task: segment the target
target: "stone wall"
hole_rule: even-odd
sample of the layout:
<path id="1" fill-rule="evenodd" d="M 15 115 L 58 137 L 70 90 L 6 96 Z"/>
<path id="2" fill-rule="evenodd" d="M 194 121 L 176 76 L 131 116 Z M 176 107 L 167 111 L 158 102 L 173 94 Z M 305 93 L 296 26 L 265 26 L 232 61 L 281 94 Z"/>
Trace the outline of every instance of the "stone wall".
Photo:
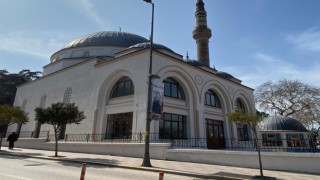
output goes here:
<path id="1" fill-rule="evenodd" d="M 213 150 L 183 149 L 170 149 L 170 143 L 150 143 L 150 156 L 154 159 L 163 159 L 177 161 L 201 163 L 234 166 L 240 167 L 259 168 L 257 152 L 239 151 Z M 263 169 L 300 172 L 303 172 L 320 174 L 320 153 L 299 153 L 277 152 L 262 152 L 262 157 Z M 75 152 L 97 154 L 104 154 L 118 156 L 133 157 L 142 158 L 144 151 L 144 143 L 108 143 L 64 142 L 59 142 L 59 151 Z M 46 142 L 46 139 L 25 139 L 21 138 L 15 143 L 15 147 L 22 148 L 37 149 L 50 150 L 54 150 L 54 142 Z M 4 138 L 2 146 L 8 146 L 8 143 Z"/>
<path id="2" fill-rule="evenodd" d="M 77 152 L 81 153 L 98 154 L 102 154 L 118 156 L 135 157 L 143 158 L 144 152 L 144 143 L 109 143 L 75 142 L 70 142 L 58 141 L 58 151 Z M 46 142 L 46 139 L 27 139 L 19 138 L 19 140 L 15 143 L 15 147 L 20 148 L 36 149 L 49 150 L 54 150 L 55 145 L 54 141 Z M 151 143 L 150 146 L 150 152 L 151 158 L 158 159 L 166 159 L 166 150 L 170 148 L 170 144 L 166 143 Z M 8 146 L 8 142 L 3 139 L 2 146 Z"/>

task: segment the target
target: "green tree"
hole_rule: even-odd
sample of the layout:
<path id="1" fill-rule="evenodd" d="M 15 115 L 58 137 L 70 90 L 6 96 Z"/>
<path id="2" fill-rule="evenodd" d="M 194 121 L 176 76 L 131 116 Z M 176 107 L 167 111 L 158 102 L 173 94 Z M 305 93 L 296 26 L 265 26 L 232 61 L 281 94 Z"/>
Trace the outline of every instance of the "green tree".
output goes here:
<path id="1" fill-rule="evenodd" d="M 23 124 L 27 122 L 28 122 L 28 118 L 27 113 L 26 113 L 19 107 L 15 107 L 10 105 L 4 104 L 0 104 L 0 124 L 1 126 L 5 126 L 10 125 L 15 123 L 19 124 Z M 2 142 L 3 132 L 0 132 L 0 150 L 1 148 Z"/>
<path id="2" fill-rule="evenodd" d="M 268 116 L 264 113 L 256 112 L 252 113 L 246 112 L 242 110 L 235 110 L 237 111 L 228 114 L 228 119 L 234 122 L 248 124 L 248 125 L 253 132 L 254 136 L 254 140 L 256 149 L 258 151 L 259 163 L 260 172 L 260 176 L 264 177 L 263 172 L 261 158 L 260 143 L 259 145 L 258 138 L 258 133 L 257 131 L 258 123 L 262 121 L 263 119 L 263 117 Z"/>
<path id="3" fill-rule="evenodd" d="M 36 114 L 34 119 L 42 124 L 49 124 L 53 126 L 55 138 L 55 155 L 57 158 L 58 154 L 58 132 L 60 128 L 68 124 L 80 124 L 80 123 L 85 117 L 83 112 L 78 110 L 78 108 L 74 103 L 70 104 L 66 104 L 58 102 L 51 105 L 50 107 L 44 108 L 37 107 L 35 110 Z"/>
<path id="4" fill-rule="evenodd" d="M 6 104 L 13 105 L 16 93 L 17 87 L 18 86 L 30 81 L 34 80 L 40 77 L 42 73 L 38 71 L 32 71 L 25 69 L 17 73 L 10 73 L 6 70 L 0 70 L 0 104 Z M 0 131 L 6 131 L 7 127 L 6 125 L 0 125 Z"/>
<path id="5" fill-rule="evenodd" d="M 24 69 L 18 73 L 10 73 L 6 70 L 0 70 L 0 104 L 8 104 L 13 105 L 16 92 L 17 88 L 16 87 L 25 83 L 36 79 L 40 77 L 42 73 L 38 71 L 32 71 Z"/>
<path id="6" fill-rule="evenodd" d="M 22 70 L 18 73 L 22 80 L 23 81 L 28 82 L 32 81 L 41 77 L 42 73 L 43 72 L 37 71 L 31 71 L 27 69 L 24 69 Z"/>

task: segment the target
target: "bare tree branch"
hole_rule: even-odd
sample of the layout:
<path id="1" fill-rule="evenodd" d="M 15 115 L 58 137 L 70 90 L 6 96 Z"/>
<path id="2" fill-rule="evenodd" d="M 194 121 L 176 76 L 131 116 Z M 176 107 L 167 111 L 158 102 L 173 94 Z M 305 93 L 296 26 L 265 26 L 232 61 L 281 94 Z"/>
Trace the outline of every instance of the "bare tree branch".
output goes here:
<path id="1" fill-rule="evenodd" d="M 287 116 L 291 116 L 302 122 L 306 126 L 312 126 L 316 121 L 320 126 L 320 89 L 301 82 L 297 80 L 288 80 L 284 79 L 274 83 L 270 81 L 264 83 L 256 89 L 255 95 L 257 105 L 264 110 L 271 110 L 281 115 Z"/>

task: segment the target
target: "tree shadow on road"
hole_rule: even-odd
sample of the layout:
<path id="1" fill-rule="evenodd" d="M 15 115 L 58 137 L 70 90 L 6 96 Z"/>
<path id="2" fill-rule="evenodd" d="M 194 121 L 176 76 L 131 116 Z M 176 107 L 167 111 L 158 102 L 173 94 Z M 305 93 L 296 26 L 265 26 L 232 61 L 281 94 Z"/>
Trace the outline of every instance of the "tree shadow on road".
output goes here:
<path id="1" fill-rule="evenodd" d="M 57 163 L 66 166 L 81 167 L 83 162 L 87 164 L 87 167 L 104 168 L 114 168 L 118 166 L 119 164 L 118 160 L 110 159 L 91 158 L 90 158 L 59 158 L 55 159 L 60 162 Z"/>
<path id="2" fill-rule="evenodd" d="M 8 157 L 12 159 L 13 157 L 17 159 L 22 158 L 28 158 L 36 156 L 43 156 L 43 154 L 39 153 L 25 153 L 27 152 L 20 153 L 21 150 L 14 150 L 16 149 L 8 151 L 2 150 L 1 149 L 0 154 L 4 156 L 2 156 L 0 157 L 8 158 Z"/>
<path id="3" fill-rule="evenodd" d="M 253 176 L 240 174 L 227 172 L 220 171 L 220 172 L 212 174 L 213 175 L 218 176 L 229 177 L 233 177 L 246 179 L 259 180 L 258 176 Z M 270 179 L 277 180 L 281 180 L 281 179 L 270 177 L 265 176 L 267 177 L 264 178 L 260 177 L 260 179 L 266 179 L 266 180 L 270 178 Z"/>
<path id="4" fill-rule="evenodd" d="M 82 166 L 82 163 L 87 163 L 87 167 L 104 168 L 114 168 L 118 166 L 120 161 L 112 159 L 90 158 L 69 158 L 66 156 L 59 156 L 57 157 L 53 156 L 49 156 L 45 154 L 37 153 L 27 153 L 25 152 L 21 153 L 10 150 L 11 151 L 1 150 L 0 152 L 1 158 L 12 159 L 20 159 L 37 158 L 56 161 L 57 163 L 65 166 L 80 167 Z M 30 164 L 30 166 L 38 166 L 42 164 L 40 163 L 33 163 L 35 164 Z"/>

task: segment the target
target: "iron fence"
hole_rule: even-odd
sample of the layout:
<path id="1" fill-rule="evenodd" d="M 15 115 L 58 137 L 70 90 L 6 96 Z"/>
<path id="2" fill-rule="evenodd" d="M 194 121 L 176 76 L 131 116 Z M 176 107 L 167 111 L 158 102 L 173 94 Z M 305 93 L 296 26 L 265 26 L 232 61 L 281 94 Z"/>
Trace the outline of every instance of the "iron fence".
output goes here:
<path id="1" fill-rule="evenodd" d="M 91 134 L 87 133 L 89 134 L 66 134 L 63 140 L 66 142 L 95 142 L 124 143 L 144 143 L 144 133 L 126 134 L 122 135 L 104 134 Z M 159 139 L 159 134 L 154 134 L 154 133 L 149 135 L 150 139 L 150 143 L 171 143 L 173 139 Z M 48 137 L 48 141 L 53 141 L 55 137 L 54 138 L 54 134 L 50 134 Z"/>
<path id="2" fill-rule="evenodd" d="M 34 131 L 20 131 L 19 136 L 19 138 L 34 138 Z M 50 131 L 40 131 L 39 134 L 39 138 L 48 138 Z M 12 133 L 10 132 L 6 132 L 5 135 L 3 132 L 4 137 L 3 135 L 3 138 L 7 137 Z"/>
<path id="3" fill-rule="evenodd" d="M 258 139 L 257 142 L 252 139 L 245 140 L 231 139 L 217 139 L 195 138 L 190 138 L 182 140 L 176 140 L 178 139 L 173 140 L 171 144 L 172 148 L 193 149 L 224 149 L 229 150 L 252 151 L 257 151 L 257 143 L 259 144 L 260 151 L 269 152 L 275 151 L 292 152 L 320 152 L 320 144 L 310 139 L 295 140 L 289 139 L 268 140 L 262 139 Z"/>
<path id="4" fill-rule="evenodd" d="M 159 134 L 152 133 L 149 135 L 150 139 L 150 143 L 167 143 L 171 144 L 171 148 L 176 149 L 221 149 L 228 150 L 251 151 L 256 151 L 256 142 L 251 139 L 244 140 L 234 139 L 216 139 L 198 138 L 168 139 L 163 139 L 159 138 Z M 261 151 L 266 151 L 270 152 L 274 151 L 293 152 L 320 152 L 320 144 L 312 139 L 278 139 L 274 140 L 258 139 L 258 143 Z M 128 134 L 117 135 L 111 134 L 89 134 L 66 134 L 63 141 L 68 142 L 93 142 L 116 143 L 144 143 L 144 133 Z M 51 134 L 47 137 L 49 141 L 54 141 L 54 136 L 55 135 Z"/>

